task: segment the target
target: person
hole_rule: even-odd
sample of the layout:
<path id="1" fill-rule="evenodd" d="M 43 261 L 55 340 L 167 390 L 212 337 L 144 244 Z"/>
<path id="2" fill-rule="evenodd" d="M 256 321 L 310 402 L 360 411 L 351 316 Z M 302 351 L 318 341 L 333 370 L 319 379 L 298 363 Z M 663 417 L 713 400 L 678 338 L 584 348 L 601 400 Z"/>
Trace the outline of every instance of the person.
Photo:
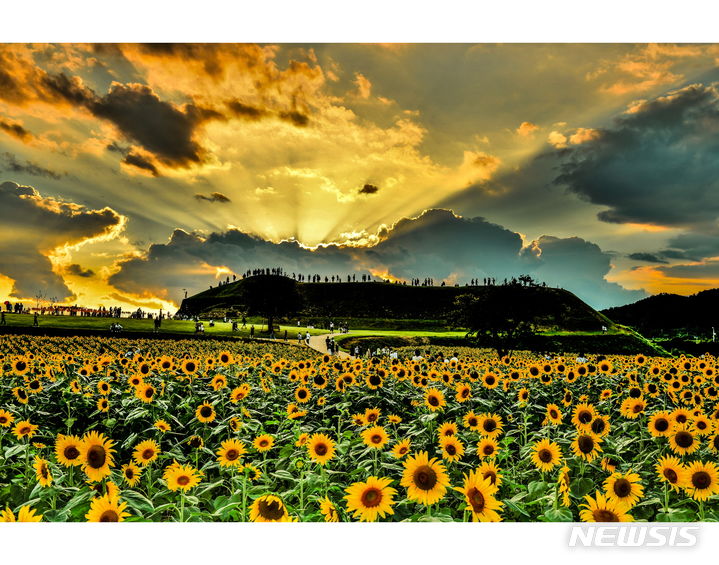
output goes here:
<path id="1" fill-rule="evenodd" d="M 298 344 L 298 345 L 302 345 L 302 344 L 304 337 L 302 332 L 298 332 L 297 338 Z"/>
<path id="2" fill-rule="evenodd" d="M 424 359 L 421 355 L 421 353 L 419 349 L 416 349 L 412 358 L 412 361 L 420 361 Z"/>
<path id="3" fill-rule="evenodd" d="M 310 345 L 310 341 L 311 335 L 309 331 L 307 331 L 305 335 L 305 342 L 308 347 Z"/>
<path id="4" fill-rule="evenodd" d="M 246 318 L 243 314 L 242 319 L 242 328 L 245 328 L 246 326 Z"/>
<path id="5" fill-rule="evenodd" d="M 34 315 L 33 322 L 33 327 L 37 327 L 39 326 L 38 317 L 37 311 Z"/>
<path id="6" fill-rule="evenodd" d="M 250 338 L 252 338 L 254 337 L 255 329 L 254 325 L 251 325 L 250 330 Z"/>
<path id="7" fill-rule="evenodd" d="M 354 355 L 355 357 L 359 357 L 360 355 L 360 349 L 358 345 L 357 344 L 354 348 Z"/>
<path id="8" fill-rule="evenodd" d="M 233 321 L 232 324 L 232 332 L 234 332 L 238 331 L 238 325 L 237 321 Z"/>
<path id="9" fill-rule="evenodd" d="M 286 328 L 284 331 L 284 337 L 283 339 L 286 343 L 288 340 L 288 332 Z"/>
<path id="10" fill-rule="evenodd" d="M 7 325 L 6 318 L 4 310 L 1 314 L 0 321 L 0 325 Z"/>

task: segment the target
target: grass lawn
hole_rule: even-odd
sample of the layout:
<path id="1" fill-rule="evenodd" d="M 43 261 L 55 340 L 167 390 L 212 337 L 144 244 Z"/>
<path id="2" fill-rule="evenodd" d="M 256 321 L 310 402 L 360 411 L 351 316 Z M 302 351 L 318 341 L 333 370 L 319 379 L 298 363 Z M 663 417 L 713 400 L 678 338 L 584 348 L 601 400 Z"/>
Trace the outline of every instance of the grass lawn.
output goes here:
<path id="1" fill-rule="evenodd" d="M 39 316 L 39 326 L 70 330 L 75 329 L 86 330 L 105 331 L 109 332 L 110 323 L 119 322 L 123 327 L 123 332 L 152 332 L 154 328 L 153 319 L 143 319 L 60 316 Z M 215 322 L 215 327 L 210 327 L 208 322 L 204 320 L 205 335 L 244 337 L 249 337 L 251 324 L 255 324 L 255 336 L 261 337 L 262 323 L 249 320 L 246 328 L 241 328 L 236 332 L 232 332 L 230 323 L 225 323 L 221 320 Z M 195 330 L 195 323 L 191 321 L 164 319 L 159 333 L 194 335 Z M 33 314 L 6 314 L 7 327 L 31 327 L 33 323 Z M 275 337 L 282 338 L 286 329 L 288 333 L 288 339 L 297 339 L 298 326 L 281 326 Z M 309 331 L 313 335 L 326 333 L 324 330 L 314 329 Z M 306 333 L 307 329 L 301 326 L 301 332 Z"/>

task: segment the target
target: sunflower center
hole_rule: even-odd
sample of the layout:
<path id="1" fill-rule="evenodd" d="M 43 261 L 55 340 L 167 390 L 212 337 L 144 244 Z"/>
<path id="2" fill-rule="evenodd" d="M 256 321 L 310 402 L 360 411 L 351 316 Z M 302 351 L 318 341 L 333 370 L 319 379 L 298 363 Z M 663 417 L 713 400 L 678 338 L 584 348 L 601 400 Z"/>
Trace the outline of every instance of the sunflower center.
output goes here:
<path id="1" fill-rule="evenodd" d="M 90 447 L 87 453 L 87 461 L 89 466 L 95 469 L 98 469 L 104 466 L 106 461 L 106 452 L 103 446 L 99 445 L 94 445 Z"/>
<path id="2" fill-rule="evenodd" d="M 555 410 L 551 410 L 550 413 L 550 417 L 553 419 L 557 419 L 558 415 L 557 411 Z"/>
<path id="3" fill-rule="evenodd" d="M 439 406 L 439 400 L 436 396 L 432 395 L 428 397 L 428 403 L 432 406 Z"/>
<path id="4" fill-rule="evenodd" d="M 705 471 L 699 471 L 692 474 L 691 480 L 692 486 L 698 489 L 707 489 L 711 485 L 712 481 L 711 476 Z"/>
<path id="5" fill-rule="evenodd" d="M 115 510 L 109 509 L 102 513 L 99 519 L 100 522 L 119 522 L 119 516 Z"/>
<path id="6" fill-rule="evenodd" d="M 152 458 L 153 457 L 155 453 L 153 449 L 149 448 L 146 448 L 142 453 L 142 457 L 144 460 L 148 460 Z"/>
<path id="7" fill-rule="evenodd" d="M 585 411 L 580 411 L 578 415 L 578 419 L 582 424 L 586 424 L 590 422 L 592 420 L 592 416 L 591 412 L 584 410 Z"/>
<path id="8" fill-rule="evenodd" d="M 371 443 L 376 444 L 380 444 L 382 441 L 382 436 L 378 434 L 376 434 L 371 437 Z"/>
<path id="9" fill-rule="evenodd" d="M 579 437 L 578 442 L 578 447 L 581 452 L 587 454 L 592 452 L 594 448 L 594 441 L 591 436 L 584 435 Z"/>
<path id="10" fill-rule="evenodd" d="M 314 448 L 315 453 L 319 456 L 323 456 L 327 454 L 328 450 L 328 449 L 327 445 L 323 443 L 318 443 Z"/>
<path id="11" fill-rule="evenodd" d="M 675 441 L 678 446 L 682 448 L 686 448 L 690 447 L 693 443 L 694 439 L 691 433 L 686 431 L 679 431 L 675 437 Z"/>
<path id="12" fill-rule="evenodd" d="M 471 427 L 475 427 L 477 424 L 477 419 L 475 418 L 469 418 L 468 421 L 469 426 Z"/>
<path id="13" fill-rule="evenodd" d="M 176 480 L 178 485 L 180 486 L 184 486 L 188 485 L 190 481 L 190 477 L 187 475 L 180 475 Z"/>
<path id="14" fill-rule="evenodd" d="M 592 431 L 595 433 L 599 434 L 603 432 L 605 428 L 606 425 L 603 419 L 599 418 L 597 418 L 592 422 L 591 427 Z"/>
<path id="15" fill-rule="evenodd" d="M 483 453 L 486 455 L 491 455 L 494 451 L 494 447 L 490 444 L 488 444 L 483 447 Z"/>
<path id="16" fill-rule="evenodd" d="M 127 479 L 133 479 L 134 477 L 134 470 L 131 468 L 127 468 L 125 471 L 125 475 Z"/>
<path id="17" fill-rule="evenodd" d="M 225 456 L 227 460 L 232 461 L 236 460 L 239 456 L 239 451 L 235 449 L 230 449 L 226 452 Z"/>
<path id="18" fill-rule="evenodd" d="M 660 418 L 655 421 L 655 422 L 654 426 L 657 431 L 661 432 L 665 432 L 669 427 L 669 421 L 665 418 Z"/>
<path id="19" fill-rule="evenodd" d="M 456 446 L 452 445 L 453 444 L 448 444 L 445 448 L 445 449 L 450 456 L 452 456 L 456 455 L 457 451 Z"/>
<path id="20" fill-rule="evenodd" d="M 212 408 L 208 406 L 203 406 L 200 410 L 200 415 L 205 418 L 209 417 L 212 413 Z"/>
<path id="21" fill-rule="evenodd" d="M 487 432 L 493 432 L 497 427 L 497 423 L 492 419 L 488 419 L 484 421 L 483 425 L 483 429 Z"/>
<path id="22" fill-rule="evenodd" d="M 380 377 L 377 375 L 372 375 L 369 380 L 370 380 L 370 384 L 371 384 L 374 386 L 378 386 L 382 382 Z"/>
<path id="23" fill-rule="evenodd" d="M 676 471 L 670 468 L 667 468 L 663 470 L 663 475 L 669 482 L 673 484 L 677 482 L 678 478 Z"/>
<path id="24" fill-rule="evenodd" d="M 543 463 L 547 463 L 551 462 L 553 458 L 552 456 L 552 452 L 548 449 L 541 449 L 538 453 L 538 457 Z"/>
<path id="25" fill-rule="evenodd" d="M 613 490 L 616 495 L 620 498 L 624 498 L 628 496 L 631 492 L 631 484 L 628 480 L 624 478 L 619 478 L 614 484 Z"/>
<path id="26" fill-rule="evenodd" d="M 593 515 L 596 522 L 618 522 L 619 518 L 617 514 L 610 510 L 606 509 L 598 509 L 593 511 Z"/>
<path id="27" fill-rule="evenodd" d="M 63 453 L 64 457 L 68 460 L 72 460 L 76 459 L 79 455 L 80 454 L 78 449 L 74 446 L 69 446 L 64 449 Z"/>
<path id="28" fill-rule="evenodd" d="M 414 471 L 413 480 L 418 489 L 425 490 L 432 490 L 437 483 L 437 474 L 434 469 L 427 465 L 422 465 Z"/>
<path id="29" fill-rule="evenodd" d="M 259 502 L 258 508 L 259 512 L 262 517 L 268 520 L 277 520 L 281 519 L 284 515 L 285 511 L 283 505 L 279 501 L 273 500 L 269 501 L 263 500 Z"/>
<path id="30" fill-rule="evenodd" d="M 378 506 L 381 502 L 383 497 L 381 490 L 375 487 L 371 487 L 366 490 L 362 493 L 361 499 L 363 506 L 369 508 Z"/>
<path id="31" fill-rule="evenodd" d="M 475 513 L 479 513 L 483 511 L 485 507 L 485 497 L 476 487 L 472 487 L 467 494 L 470 505 L 471 504 L 472 508 Z"/>

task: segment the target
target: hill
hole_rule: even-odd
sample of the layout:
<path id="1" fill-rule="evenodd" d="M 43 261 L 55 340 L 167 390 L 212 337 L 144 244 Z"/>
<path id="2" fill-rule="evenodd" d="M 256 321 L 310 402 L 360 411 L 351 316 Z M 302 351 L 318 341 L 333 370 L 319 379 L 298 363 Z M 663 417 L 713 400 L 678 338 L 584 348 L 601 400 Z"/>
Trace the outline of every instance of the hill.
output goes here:
<path id="1" fill-rule="evenodd" d="M 406 326 L 425 327 L 429 324 L 443 326 L 452 325 L 446 321 L 456 298 L 463 294 L 499 296 L 499 286 L 409 286 L 401 284 L 378 282 L 341 282 L 337 283 L 294 283 L 302 301 L 297 316 L 304 321 L 329 319 L 346 321 L 353 327 L 380 327 L 376 320 L 385 320 L 388 324 L 404 322 Z M 612 330 L 615 326 L 610 319 L 593 309 L 567 290 L 547 287 L 518 285 L 508 294 L 525 293 L 539 305 L 539 324 L 545 331 L 600 331 L 603 325 Z M 183 300 L 179 313 L 198 315 L 221 315 L 246 311 L 249 305 L 246 287 L 250 279 L 262 278 L 267 285 L 272 285 L 277 277 L 270 275 L 260 275 L 209 289 Z"/>
<path id="2" fill-rule="evenodd" d="M 652 296 L 624 306 L 607 309 L 601 312 L 618 323 L 630 326 L 648 337 L 674 337 L 684 335 L 696 336 L 711 339 L 712 327 L 719 329 L 719 289 L 711 289 L 689 296 L 664 293 Z"/>

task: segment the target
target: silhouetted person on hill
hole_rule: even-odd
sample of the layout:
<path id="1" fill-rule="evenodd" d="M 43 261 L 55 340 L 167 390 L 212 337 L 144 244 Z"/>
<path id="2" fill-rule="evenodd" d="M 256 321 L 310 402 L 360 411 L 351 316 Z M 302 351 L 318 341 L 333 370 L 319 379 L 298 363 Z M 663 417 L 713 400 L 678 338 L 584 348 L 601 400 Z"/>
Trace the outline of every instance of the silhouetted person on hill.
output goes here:
<path id="1" fill-rule="evenodd" d="M 37 313 L 34 314 L 33 323 L 33 327 L 37 327 L 39 326 L 38 315 Z"/>
<path id="2" fill-rule="evenodd" d="M 254 326 L 253 324 L 250 328 L 250 338 L 253 338 L 255 330 Z"/>

